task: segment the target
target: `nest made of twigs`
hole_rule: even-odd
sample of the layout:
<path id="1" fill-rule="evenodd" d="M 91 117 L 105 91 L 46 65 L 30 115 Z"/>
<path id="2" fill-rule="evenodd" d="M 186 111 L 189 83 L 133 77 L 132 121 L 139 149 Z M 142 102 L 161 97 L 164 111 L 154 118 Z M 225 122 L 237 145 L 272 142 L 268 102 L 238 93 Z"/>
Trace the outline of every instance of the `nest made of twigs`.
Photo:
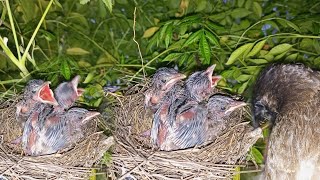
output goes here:
<path id="1" fill-rule="evenodd" d="M 247 107 L 234 112 L 234 117 L 224 132 L 211 143 L 203 147 L 168 152 L 152 150 L 149 137 L 143 135 L 146 131 L 151 129 L 152 123 L 153 115 L 150 111 L 146 111 L 144 107 L 144 92 L 146 88 L 144 85 L 142 88 L 135 88 L 128 93 L 128 95 L 118 97 L 119 102 L 118 105 L 113 107 L 114 117 L 116 128 L 114 134 L 116 143 L 112 158 L 113 163 L 110 169 L 110 173 L 113 179 L 123 179 L 129 177 L 135 179 L 191 179 L 196 178 L 211 179 L 230 178 L 236 173 L 235 169 L 240 163 L 244 161 L 249 149 L 262 135 L 261 129 L 254 130 L 246 119 L 250 115 Z"/>
<path id="2" fill-rule="evenodd" d="M 24 155 L 20 145 L 15 145 L 11 143 L 13 140 L 22 135 L 22 131 L 15 118 L 16 105 L 19 99 L 19 95 L 13 100 L 8 100 L 1 103 L 0 108 L 0 135 L 1 139 L 0 144 L 0 178 L 7 179 L 81 179 L 88 178 L 91 174 L 93 165 L 97 163 L 108 149 L 114 144 L 113 137 L 106 137 L 103 133 L 98 131 L 98 123 L 101 123 L 102 117 L 97 117 L 91 121 L 86 129 L 86 136 L 76 144 L 60 153 L 49 155 L 34 157 Z"/>

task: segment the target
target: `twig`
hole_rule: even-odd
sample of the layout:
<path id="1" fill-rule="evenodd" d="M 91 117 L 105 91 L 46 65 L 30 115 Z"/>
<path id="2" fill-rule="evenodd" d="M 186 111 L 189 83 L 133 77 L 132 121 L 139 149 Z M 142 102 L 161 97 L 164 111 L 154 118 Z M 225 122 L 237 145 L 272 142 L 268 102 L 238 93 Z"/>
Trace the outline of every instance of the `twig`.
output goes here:
<path id="1" fill-rule="evenodd" d="M 144 62 L 141 51 L 139 43 L 137 42 L 135 38 L 136 38 L 136 33 L 135 29 L 136 25 L 136 8 L 137 10 L 136 6 L 134 10 L 134 14 L 133 29 L 133 40 L 137 45 L 139 53 L 141 60 L 142 67 L 144 78 L 146 78 L 145 69 Z"/>
<path id="2" fill-rule="evenodd" d="M 150 158 L 153 157 L 154 153 L 152 154 L 146 159 L 138 165 L 131 170 L 120 177 L 119 180 L 121 180 L 125 178 L 125 177 L 134 171 L 139 168 L 146 163 L 147 163 Z"/>

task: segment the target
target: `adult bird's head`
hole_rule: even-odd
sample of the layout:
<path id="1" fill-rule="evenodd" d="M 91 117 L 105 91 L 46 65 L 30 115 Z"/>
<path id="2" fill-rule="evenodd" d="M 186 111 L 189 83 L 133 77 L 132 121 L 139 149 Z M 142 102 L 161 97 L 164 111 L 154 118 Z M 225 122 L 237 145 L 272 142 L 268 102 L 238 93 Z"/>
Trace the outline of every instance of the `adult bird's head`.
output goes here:
<path id="1" fill-rule="evenodd" d="M 56 98 L 59 104 L 63 109 L 67 109 L 71 107 L 76 100 L 81 96 L 84 91 L 84 89 L 80 88 L 78 88 L 78 85 L 80 80 L 80 76 L 78 75 L 77 75 L 69 82 L 64 82 L 58 85 L 58 87 L 54 90 L 55 92 Z"/>
<path id="2" fill-rule="evenodd" d="M 212 65 L 204 71 L 199 71 L 194 73 L 187 79 L 186 84 L 186 88 L 190 96 L 197 101 L 200 102 L 208 98 L 211 94 L 213 89 L 221 78 L 221 76 L 213 76 L 213 72 L 215 68 L 216 65 Z"/>
<path id="3" fill-rule="evenodd" d="M 152 81 L 150 88 L 145 92 L 145 107 L 152 107 L 156 106 L 165 95 L 167 93 L 173 88 L 173 86 L 179 82 L 186 77 L 185 75 L 172 68 L 168 68 L 165 67 L 158 69 L 154 75 Z"/>
<path id="4" fill-rule="evenodd" d="M 233 112 L 238 109 L 247 105 L 247 103 L 240 101 L 235 100 L 232 98 L 228 96 L 222 95 L 217 94 L 210 97 L 210 98 L 207 105 L 207 109 L 214 115 L 215 115 L 215 118 L 220 119 L 221 119 L 228 116 Z"/>

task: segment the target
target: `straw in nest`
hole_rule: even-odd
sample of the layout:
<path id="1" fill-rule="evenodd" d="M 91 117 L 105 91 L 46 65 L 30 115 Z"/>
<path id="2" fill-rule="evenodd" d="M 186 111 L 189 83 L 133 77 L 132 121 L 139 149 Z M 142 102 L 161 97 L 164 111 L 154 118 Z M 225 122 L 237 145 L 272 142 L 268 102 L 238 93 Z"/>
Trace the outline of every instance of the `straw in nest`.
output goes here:
<path id="1" fill-rule="evenodd" d="M 0 118 L 1 116 L 0 125 L 0 135 L 1 139 L 0 144 L 0 178 L 15 179 L 80 179 L 87 178 L 90 176 L 92 169 L 91 167 L 97 163 L 108 149 L 114 144 L 113 137 L 106 137 L 102 132 L 98 132 L 97 124 L 101 122 L 101 117 L 98 117 L 91 121 L 87 129 L 87 134 L 86 138 L 76 144 L 72 147 L 64 151 L 64 152 L 51 155 L 32 157 L 23 155 L 21 147 L 16 145 L 12 145 L 10 142 L 18 137 L 23 133 L 15 118 L 15 106 L 20 98 L 18 97 L 14 100 L 9 100 L 0 104 Z"/>
<path id="2" fill-rule="evenodd" d="M 145 87 L 139 90 L 131 91 L 132 95 L 127 95 L 123 97 L 119 97 L 120 103 L 113 108 L 116 129 L 114 135 L 116 142 L 114 153 L 112 157 L 113 163 L 110 169 L 110 173 L 113 179 L 122 179 L 129 177 L 136 179 L 187 179 L 198 178 L 211 179 L 230 178 L 236 173 L 235 169 L 240 163 L 244 161 L 248 151 L 253 144 L 263 135 L 260 128 L 254 130 L 246 119 L 251 115 L 248 112 L 248 108 L 244 108 L 235 112 L 225 132 L 213 142 L 203 147 L 169 152 L 159 151 L 153 151 L 150 142 L 149 137 L 143 137 L 142 134 L 151 128 L 153 116 L 151 112 L 145 111 L 143 103 Z"/>

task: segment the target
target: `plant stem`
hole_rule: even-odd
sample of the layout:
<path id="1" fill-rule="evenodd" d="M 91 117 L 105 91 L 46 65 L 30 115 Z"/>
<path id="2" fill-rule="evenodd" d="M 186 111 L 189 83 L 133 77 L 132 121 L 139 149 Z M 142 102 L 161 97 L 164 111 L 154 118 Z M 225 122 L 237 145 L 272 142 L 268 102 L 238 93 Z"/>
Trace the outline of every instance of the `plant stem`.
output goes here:
<path id="1" fill-rule="evenodd" d="M 45 10 L 45 11 L 40 20 L 31 38 L 30 39 L 28 44 L 22 57 L 20 61 L 21 61 L 21 63 L 25 64 L 26 59 L 27 55 L 28 52 L 31 46 L 33 41 L 34 41 L 35 37 L 41 26 L 41 25 L 43 22 L 54 0 L 50 0 L 49 4 L 48 5 Z"/>
<path id="2" fill-rule="evenodd" d="M 13 16 L 10 8 L 9 0 L 6 0 L 6 6 L 8 14 L 11 27 L 11 28 L 13 35 L 14 39 L 17 52 L 18 58 L 19 59 L 21 59 L 21 57 L 19 45 L 17 38 L 17 34 L 16 33 L 14 24 L 13 20 Z"/>

